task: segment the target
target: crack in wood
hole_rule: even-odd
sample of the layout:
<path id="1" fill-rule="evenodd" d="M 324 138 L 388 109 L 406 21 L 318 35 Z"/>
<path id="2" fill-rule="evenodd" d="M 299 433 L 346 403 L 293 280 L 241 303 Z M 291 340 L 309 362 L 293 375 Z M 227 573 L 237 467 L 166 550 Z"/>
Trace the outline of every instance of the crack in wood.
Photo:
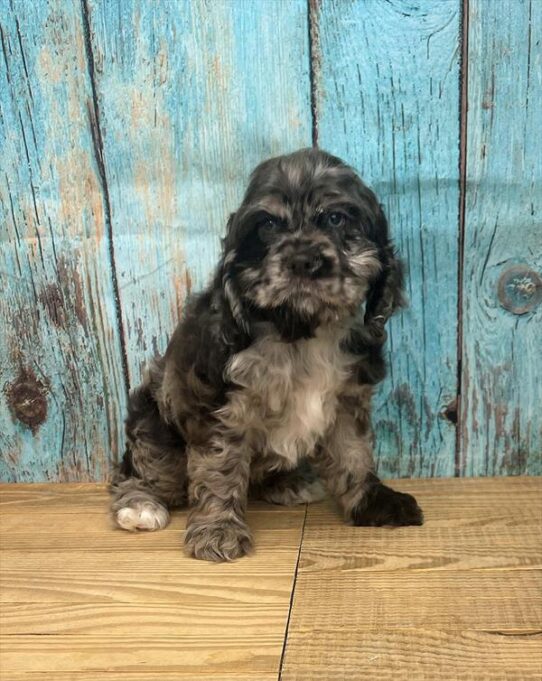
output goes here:
<path id="1" fill-rule="evenodd" d="M 468 60 L 469 0 L 463 0 L 460 27 L 461 53 L 459 71 L 460 86 L 459 107 L 460 136 L 459 141 L 459 164 L 458 249 L 457 278 L 457 311 L 456 380 L 455 421 L 448 419 L 456 425 L 454 475 L 457 477 L 461 475 L 464 469 L 461 432 L 463 423 L 461 410 L 463 377 L 462 372 L 463 330 L 463 283 L 464 261 L 464 240 L 466 205 L 467 163 L 467 133 L 468 111 Z"/>
<path id="2" fill-rule="evenodd" d="M 308 0 L 307 10 L 308 26 L 309 60 L 310 97 L 310 101 L 312 125 L 312 143 L 314 147 L 318 147 L 318 82 L 320 71 L 320 58 L 319 35 L 318 15 L 320 0 Z"/>
<path id="3" fill-rule="evenodd" d="M 113 234 L 111 206 L 103 153 L 103 143 L 99 113 L 99 106 L 95 78 L 95 64 L 92 46 L 88 4 L 87 0 L 81 0 L 81 4 L 85 49 L 88 73 L 91 85 L 92 99 L 87 102 L 88 119 L 104 202 L 105 223 L 108 236 L 108 249 L 110 261 L 117 324 L 121 346 L 122 364 L 126 393 L 128 393 L 130 382 L 126 344 L 122 315 L 119 285 L 116 267 L 115 252 Z"/>

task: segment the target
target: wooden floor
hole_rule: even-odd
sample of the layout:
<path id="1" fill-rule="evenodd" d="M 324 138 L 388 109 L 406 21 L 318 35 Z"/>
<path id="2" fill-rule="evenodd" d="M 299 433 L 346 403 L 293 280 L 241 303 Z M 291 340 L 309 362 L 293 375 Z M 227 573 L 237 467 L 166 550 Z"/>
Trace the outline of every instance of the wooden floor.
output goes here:
<path id="1" fill-rule="evenodd" d="M 254 556 L 229 565 L 206 564 L 183 557 L 181 544 L 185 515 L 179 512 L 165 531 L 135 536 L 112 528 L 106 512 L 107 502 L 103 487 L 95 485 L 10 485 L 1 487 L 1 641 L 0 678 L 4 681 L 41 680 L 70 681 L 272 681 L 364 680 L 463 681 L 542 679 L 542 479 L 512 479 L 402 481 L 394 486 L 415 493 L 424 509 L 427 523 L 419 529 L 354 528 L 343 525 L 332 503 L 287 509 L 262 505 L 253 506 L 249 514 L 258 547 Z"/>

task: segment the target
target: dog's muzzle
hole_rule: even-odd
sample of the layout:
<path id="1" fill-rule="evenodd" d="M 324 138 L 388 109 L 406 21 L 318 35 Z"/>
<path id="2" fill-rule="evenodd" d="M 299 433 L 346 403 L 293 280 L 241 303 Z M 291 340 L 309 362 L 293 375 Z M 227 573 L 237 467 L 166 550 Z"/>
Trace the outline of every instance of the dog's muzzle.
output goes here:
<path id="1" fill-rule="evenodd" d="M 296 253 L 291 256 L 288 262 L 288 267 L 291 273 L 297 276 L 308 276 L 310 277 L 317 276 L 319 271 L 321 270 L 324 262 L 320 249 L 312 249 Z"/>
<path id="2" fill-rule="evenodd" d="M 333 262 L 329 255 L 324 253 L 323 249 L 321 244 L 307 243 L 309 244 L 297 244 L 293 247 L 292 251 L 285 256 L 284 265 L 289 273 L 296 278 L 301 278 L 316 279 L 330 274 L 333 268 Z"/>

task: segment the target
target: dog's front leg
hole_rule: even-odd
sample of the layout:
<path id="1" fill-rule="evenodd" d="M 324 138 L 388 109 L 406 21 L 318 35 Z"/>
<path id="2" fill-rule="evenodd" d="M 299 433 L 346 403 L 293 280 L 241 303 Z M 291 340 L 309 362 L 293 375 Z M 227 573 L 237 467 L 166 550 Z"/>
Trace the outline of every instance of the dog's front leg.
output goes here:
<path id="1" fill-rule="evenodd" d="M 423 521 L 423 514 L 416 501 L 411 495 L 395 491 L 383 484 L 373 472 L 374 466 L 371 435 L 368 414 L 362 411 L 340 408 L 334 425 L 317 451 L 317 466 L 330 491 L 340 503 L 346 520 L 358 526 L 382 526 L 421 525 Z"/>
<path id="2" fill-rule="evenodd" d="M 222 435 L 215 435 L 207 447 L 191 446 L 188 450 L 189 501 L 191 507 L 188 516 L 185 543 L 187 553 L 195 558 L 217 562 L 234 560 L 248 553 L 252 545 L 251 535 L 245 520 L 248 484 L 250 475 L 250 451 L 237 441 L 235 445 Z"/>

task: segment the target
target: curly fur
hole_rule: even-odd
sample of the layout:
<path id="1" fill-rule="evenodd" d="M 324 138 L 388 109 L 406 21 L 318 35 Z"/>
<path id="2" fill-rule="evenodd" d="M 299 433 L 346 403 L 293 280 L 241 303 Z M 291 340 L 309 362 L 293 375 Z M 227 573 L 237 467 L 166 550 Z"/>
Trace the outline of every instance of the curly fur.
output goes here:
<path id="1" fill-rule="evenodd" d="M 309 149 L 265 161 L 254 171 L 242 203 L 229 220 L 221 259 L 209 288 L 191 299 L 164 355 L 150 364 L 143 384 L 131 394 L 126 429 L 128 442 L 125 457 L 112 482 L 114 518 L 123 529 L 159 529 L 167 523 L 169 508 L 186 504 L 190 507 L 184 545 L 189 555 L 212 561 L 233 560 L 250 552 L 253 540 L 244 516 L 249 494 L 276 503 L 301 503 L 321 498 L 324 484 L 340 503 L 346 520 L 355 524 L 422 524 L 422 514 L 414 499 L 385 487 L 374 474 L 370 412 L 372 387 L 385 376 L 382 352 L 385 320 L 402 304 L 402 268 L 389 239 L 387 222 L 375 196 L 344 162 L 321 151 Z"/>

